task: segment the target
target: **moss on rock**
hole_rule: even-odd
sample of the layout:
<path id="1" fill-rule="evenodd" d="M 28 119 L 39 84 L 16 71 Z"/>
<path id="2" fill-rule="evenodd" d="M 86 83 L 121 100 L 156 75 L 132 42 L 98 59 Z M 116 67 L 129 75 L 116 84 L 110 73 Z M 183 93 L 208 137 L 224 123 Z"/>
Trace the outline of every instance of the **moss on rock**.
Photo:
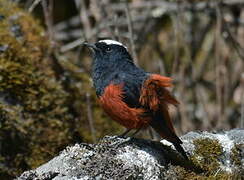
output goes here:
<path id="1" fill-rule="evenodd" d="M 0 0 L 0 13 L 1 17 L 0 24 L 0 35 L 1 39 L 0 46 L 0 148 L 0 177 L 7 177 L 14 176 L 20 173 L 24 170 L 35 167 L 45 162 L 55 155 L 59 150 L 68 144 L 71 140 L 72 132 L 69 131 L 71 122 L 73 118 L 73 114 L 69 110 L 69 95 L 63 88 L 61 83 L 55 78 L 55 74 L 51 66 L 50 60 L 47 54 L 48 48 L 48 41 L 44 35 L 43 30 L 31 16 L 18 8 L 15 4 L 10 1 Z"/>
<path id="2" fill-rule="evenodd" d="M 192 156 L 190 157 L 191 161 L 195 164 L 196 167 L 200 167 L 203 170 L 202 173 L 198 173 L 190 170 L 188 170 L 180 166 L 170 166 L 168 171 L 167 172 L 167 176 L 168 174 L 169 178 L 173 176 L 177 179 L 186 180 L 192 179 L 201 180 L 222 180 L 237 179 L 241 177 L 239 171 L 238 173 L 234 172 L 229 172 L 225 171 L 220 167 L 221 165 L 221 157 L 223 154 L 223 148 L 222 146 L 217 139 L 203 138 L 199 138 L 192 141 L 195 147 Z"/>
<path id="3" fill-rule="evenodd" d="M 236 166 L 242 166 L 242 162 L 240 161 L 242 161 L 242 157 L 241 153 L 244 153 L 244 144 L 235 144 L 231 151 L 232 151 L 231 158 L 231 159 Z"/>
<path id="4" fill-rule="evenodd" d="M 16 4 L 11 1 L 5 0 L 0 0 L 0 36 L 1 40 L 0 45 L 0 179 L 13 177 L 28 169 L 32 169 L 54 157 L 61 149 L 72 143 L 81 141 L 92 142 L 93 138 L 88 121 L 87 93 L 89 95 L 93 121 L 96 132 L 95 138 L 99 138 L 109 133 L 113 134 L 119 132 L 122 128 L 114 122 L 107 123 L 108 119 L 99 106 L 96 101 L 96 96 L 91 84 L 91 80 L 88 73 L 84 72 L 80 72 L 79 68 L 70 61 L 64 61 L 61 57 L 55 57 L 53 50 L 49 46 L 49 42 L 42 28 L 34 18 L 28 13 L 20 9 Z M 61 67 L 64 72 L 57 72 L 54 58 L 58 58 Z"/>
<path id="5" fill-rule="evenodd" d="M 231 174 L 224 172 L 218 172 L 218 170 L 215 174 L 211 175 L 210 176 L 208 172 L 199 174 L 196 173 L 185 169 L 183 167 L 177 166 L 170 166 L 169 170 L 167 171 L 168 179 L 172 179 L 170 178 L 175 177 L 175 179 L 184 180 L 228 180 L 233 179 L 234 175 L 235 174 Z"/>
<path id="6" fill-rule="evenodd" d="M 219 157 L 223 154 L 223 150 L 222 147 L 217 140 L 209 139 L 210 138 L 206 138 L 202 139 L 198 139 L 194 140 L 195 150 L 194 156 L 191 158 L 195 164 L 199 165 L 202 169 L 207 171 L 209 172 L 213 172 L 219 169 Z"/>

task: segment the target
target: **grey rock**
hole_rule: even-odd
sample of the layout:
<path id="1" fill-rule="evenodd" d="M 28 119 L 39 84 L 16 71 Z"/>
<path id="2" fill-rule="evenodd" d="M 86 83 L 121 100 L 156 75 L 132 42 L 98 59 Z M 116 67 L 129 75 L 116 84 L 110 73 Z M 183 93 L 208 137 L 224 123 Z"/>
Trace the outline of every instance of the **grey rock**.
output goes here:
<path id="1" fill-rule="evenodd" d="M 184 159 L 164 141 L 158 142 L 147 140 L 132 138 L 123 138 L 106 136 L 96 144 L 79 144 L 69 147 L 62 151 L 59 155 L 37 169 L 25 172 L 17 179 L 22 180 L 32 179 L 37 180 L 52 179 L 57 180 L 80 179 L 84 179 L 88 180 L 93 179 L 143 179 L 147 180 L 154 179 L 169 179 L 174 176 L 172 179 L 177 179 L 177 177 L 173 167 L 181 166 L 196 173 L 196 169 L 190 164 L 185 163 Z M 220 133 L 198 132 L 190 132 L 180 138 L 184 142 L 183 147 L 191 156 L 194 155 L 195 146 L 193 142 L 194 140 L 207 138 L 217 140 L 223 149 L 223 153 L 219 159 L 220 166 L 222 170 L 231 173 L 237 168 L 244 168 L 243 153 L 240 152 L 241 164 L 237 167 L 231 159 L 232 148 L 237 144 L 243 144 L 244 136 L 244 130 L 238 129 Z"/>
<path id="2" fill-rule="evenodd" d="M 22 180 L 30 178 L 33 179 L 46 179 L 49 173 L 52 178 L 56 180 L 77 179 L 126 179 L 130 178 L 135 179 L 157 179 L 162 177 L 162 173 L 167 165 L 169 164 L 170 154 L 175 156 L 176 152 L 158 142 L 151 141 L 133 138 L 127 138 L 111 137 L 107 136 L 101 140 L 98 144 L 88 145 L 90 144 L 77 144 L 71 147 L 68 147 L 57 156 L 47 163 L 39 167 L 33 171 L 28 171 L 22 174 L 18 179 Z"/>
<path id="3" fill-rule="evenodd" d="M 233 129 L 235 130 L 231 130 L 227 132 L 229 138 L 235 142 L 233 143 L 240 144 L 244 144 L 244 129 Z"/>

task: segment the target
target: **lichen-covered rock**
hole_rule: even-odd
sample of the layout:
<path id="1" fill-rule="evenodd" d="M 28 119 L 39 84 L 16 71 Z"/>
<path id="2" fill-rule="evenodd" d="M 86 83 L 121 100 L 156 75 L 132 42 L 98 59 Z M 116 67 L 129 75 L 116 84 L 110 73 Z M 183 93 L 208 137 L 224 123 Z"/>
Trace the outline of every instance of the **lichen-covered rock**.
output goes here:
<path id="1" fill-rule="evenodd" d="M 192 154 L 192 157 L 195 158 L 196 163 L 202 164 L 203 161 L 209 161 L 209 164 L 204 164 L 209 167 L 210 163 L 216 163 L 217 167 L 213 168 L 220 168 L 224 171 L 228 172 L 232 172 L 236 170 L 236 168 L 240 169 L 244 169 L 244 158 L 243 154 L 244 148 L 244 130 L 235 129 L 230 131 L 215 134 L 206 132 L 199 133 L 193 132 L 187 134 L 182 137 L 183 141 L 187 141 L 184 144 L 185 149 Z M 192 148 L 190 144 L 190 143 L 195 146 Z M 239 163 L 235 162 L 238 161 Z M 235 165 L 240 164 L 237 166 Z"/>
<path id="2" fill-rule="evenodd" d="M 144 180 L 153 179 L 236 179 L 244 177 L 244 157 L 243 150 L 244 130 L 233 130 L 221 133 L 191 132 L 181 137 L 184 143 L 183 146 L 188 153 L 193 164 L 188 162 L 181 158 L 179 154 L 167 146 L 162 143 L 133 138 L 106 137 L 96 144 L 78 144 L 67 148 L 56 157 L 47 163 L 34 170 L 28 171 L 24 173 L 17 179 L 21 180 L 32 179 L 40 180 L 45 179 L 65 180 L 72 179 L 146 179 Z M 235 146 L 239 147 L 238 151 Z"/>
<path id="3" fill-rule="evenodd" d="M 127 178 L 136 179 L 156 179 L 163 176 L 162 174 L 169 161 L 165 156 L 167 152 L 160 143 L 130 138 L 111 137 L 107 136 L 101 140 L 98 144 L 76 144 L 75 146 L 66 148 L 60 155 L 33 171 L 26 172 L 18 179 L 27 179 L 31 176 L 37 179 L 44 179 L 47 175 L 52 174 L 56 175 L 54 179 L 70 179 L 74 178 L 83 179 L 129 179 Z"/>
<path id="4" fill-rule="evenodd" d="M 216 133 L 202 132 L 191 132 L 181 137 L 182 141 L 184 142 L 183 147 L 189 154 L 193 163 L 203 169 L 204 174 L 198 174 L 191 172 L 187 172 L 184 168 L 177 166 L 178 167 L 171 166 L 168 172 L 170 176 L 173 174 L 181 179 L 192 179 L 196 178 L 201 179 L 207 178 L 212 179 L 240 179 L 244 177 L 244 129 L 235 129 L 233 130 L 220 132 Z"/>

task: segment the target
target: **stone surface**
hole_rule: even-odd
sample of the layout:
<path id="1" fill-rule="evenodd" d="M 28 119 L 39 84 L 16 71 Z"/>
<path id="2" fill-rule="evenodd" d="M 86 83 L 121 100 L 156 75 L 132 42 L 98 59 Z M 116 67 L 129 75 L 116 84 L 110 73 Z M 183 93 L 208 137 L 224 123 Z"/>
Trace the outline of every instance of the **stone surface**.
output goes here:
<path id="1" fill-rule="evenodd" d="M 70 179 L 74 178 L 83 179 L 97 178 L 108 179 L 112 177 L 114 179 L 118 179 L 137 178 L 142 177 L 147 179 L 160 177 L 160 174 L 166 164 L 166 161 L 162 155 L 161 149 L 157 149 L 150 146 L 151 141 L 142 141 L 130 138 L 104 137 L 97 145 L 77 144 L 72 147 L 67 147 L 60 155 L 33 171 L 26 172 L 18 179 L 27 179 L 30 177 L 43 178 L 54 174 L 56 175 L 54 179 Z"/>
<path id="2" fill-rule="evenodd" d="M 19 180 L 34 179 L 53 179 L 57 180 L 80 179 L 165 179 L 169 179 L 173 178 L 178 179 L 186 178 L 191 179 L 195 177 L 205 177 L 212 178 L 212 172 L 206 172 L 205 165 L 208 167 L 208 164 L 200 164 L 205 157 L 201 157 L 201 152 L 205 156 L 216 156 L 216 162 L 213 167 L 220 171 L 214 176 L 217 178 L 235 177 L 240 178 L 243 174 L 244 161 L 243 158 L 243 150 L 244 130 L 237 129 L 226 132 L 215 133 L 203 132 L 190 132 L 180 138 L 184 141 L 183 147 L 189 154 L 194 164 L 203 168 L 203 173 L 197 172 L 196 168 L 184 161 L 177 152 L 172 149 L 168 142 L 162 141 L 163 143 L 133 138 L 123 138 L 106 136 L 96 144 L 77 144 L 71 147 L 68 147 L 52 160 L 34 170 L 25 172 L 18 178 Z M 234 159 L 233 151 L 237 144 L 240 149 L 234 152 L 238 162 L 237 164 Z M 200 143 L 203 142 L 209 142 L 209 146 Z M 207 162 L 212 167 L 212 162 Z M 203 147 L 202 151 L 198 147 Z M 199 162 L 195 160 L 199 158 Z M 209 151 L 210 154 L 205 153 Z M 196 143 L 197 141 L 200 145 Z M 214 152 L 218 150 L 219 152 Z"/>
<path id="3" fill-rule="evenodd" d="M 240 145 L 244 148 L 244 130 L 239 129 L 235 129 L 227 132 L 212 133 L 206 132 L 191 132 L 181 137 L 182 141 L 184 142 L 183 146 L 186 151 L 192 155 L 194 155 L 195 151 L 195 146 L 193 142 L 195 139 L 199 139 L 208 138 L 213 140 L 217 140 L 218 142 L 221 146 L 223 151 L 219 157 L 219 162 L 220 168 L 224 171 L 230 172 L 231 173 L 237 168 L 244 168 L 244 154 L 242 154 L 241 165 L 242 166 L 236 166 L 232 159 L 233 151 L 236 145 Z M 242 153 L 244 150 L 244 149 L 243 150 L 242 148 Z"/>

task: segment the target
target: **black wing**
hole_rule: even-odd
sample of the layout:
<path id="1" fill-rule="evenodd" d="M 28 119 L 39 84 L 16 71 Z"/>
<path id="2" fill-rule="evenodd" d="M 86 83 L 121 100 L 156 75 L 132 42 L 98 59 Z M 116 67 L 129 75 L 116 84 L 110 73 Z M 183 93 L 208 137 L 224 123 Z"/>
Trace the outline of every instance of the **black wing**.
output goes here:
<path id="1" fill-rule="evenodd" d="M 131 67 L 127 67 L 126 71 L 120 71 L 117 75 L 116 81 L 115 82 L 119 84 L 123 84 L 123 100 L 128 106 L 132 108 L 136 108 L 140 107 L 139 99 L 140 97 L 140 93 L 143 82 L 147 79 L 148 75 L 145 71 L 139 68 L 134 65 L 134 66 Z"/>

